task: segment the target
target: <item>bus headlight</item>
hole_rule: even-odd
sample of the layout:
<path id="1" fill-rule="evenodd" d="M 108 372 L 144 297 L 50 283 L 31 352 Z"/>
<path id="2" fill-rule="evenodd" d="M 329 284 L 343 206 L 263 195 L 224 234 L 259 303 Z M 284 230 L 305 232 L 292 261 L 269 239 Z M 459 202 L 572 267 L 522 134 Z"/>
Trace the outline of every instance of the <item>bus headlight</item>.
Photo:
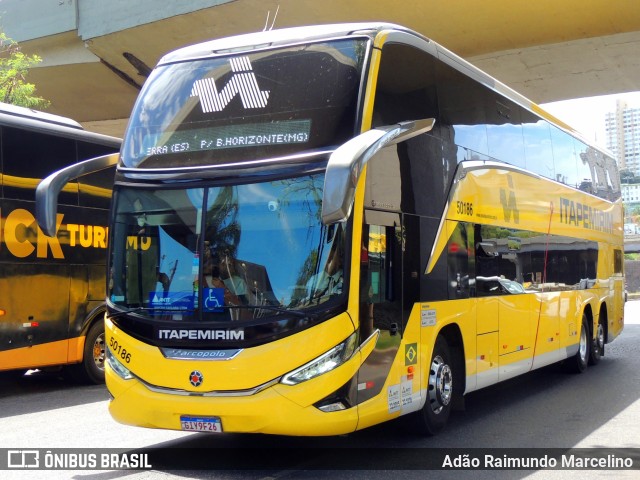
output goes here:
<path id="1" fill-rule="evenodd" d="M 106 355 L 106 359 L 109 365 L 115 373 L 123 379 L 128 380 L 134 378 L 134 375 L 113 355 L 109 348 L 105 348 Z"/>
<path id="2" fill-rule="evenodd" d="M 357 332 L 353 332 L 346 340 L 322 355 L 293 371 L 283 376 L 280 382 L 287 385 L 295 385 L 311 379 L 330 371 L 334 369 L 350 359 L 356 349 Z"/>

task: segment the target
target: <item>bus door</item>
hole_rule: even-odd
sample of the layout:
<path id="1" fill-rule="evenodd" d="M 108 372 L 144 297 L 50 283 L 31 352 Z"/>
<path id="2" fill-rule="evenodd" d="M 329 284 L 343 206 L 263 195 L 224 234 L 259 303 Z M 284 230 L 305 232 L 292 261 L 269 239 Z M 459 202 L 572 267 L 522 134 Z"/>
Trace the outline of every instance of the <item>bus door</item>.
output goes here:
<path id="1" fill-rule="evenodd" d="M 521 252 L 521 241 L 516 237 L 497 238 L 494 227 L 485 225 L 476 227 L 475 244 L 475 263 L 476 267 L 475 288 L 477 300 L 478 368 L 478 388 L 510 378 L 530 370 L 534 353 L 537 318 L 537 309 L 531 304 L 536 301 L 535 295 L 528 293 L 523 286 L 523 266 L 528 263 L 525 257 L 529 254 Z"/>
<path id="2" fill-rule="evenodd" d="M 360 260 L 360 337 L 362 343 L 378 329 L 380 334 L 375 347 L 359 371 L 358 382 L 357 403 L 359 404 L 379 394 L 389 376 L 401 342 L 403 329 L 402 294 L 402 254 L 400 217 L 398 213 L 369 210 L 365 210 L 365 223 L 363 227 Z"/>

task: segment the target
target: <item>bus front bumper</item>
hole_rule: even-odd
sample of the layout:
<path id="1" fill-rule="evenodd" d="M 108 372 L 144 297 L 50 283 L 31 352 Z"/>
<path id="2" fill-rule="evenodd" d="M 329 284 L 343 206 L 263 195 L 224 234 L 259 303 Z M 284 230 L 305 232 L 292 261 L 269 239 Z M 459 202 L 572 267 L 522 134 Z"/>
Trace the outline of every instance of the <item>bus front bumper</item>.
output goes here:
<path id="1" fill-rule="evenodd" d="M 214 417 L 220 419 L 222 432 L 257 433 L 302 436 L 320 436 L 350 433 L 356 430 L 358 418 L 356 407 L 334 412 L 324 412 L 312 405 L 302 405 L 294 401 L 296 395 L 289 395 L 295 387 L 276 384 L 252 395 L 240 396 L 205 396 L 187 395 L 154 391 L 137 378 L 124 380 L 108 366 L 105 368 L 107 386 L 113 398 L 109 405 L 109 412 L 115 420 L 124 424 L 152 428 L 175 430 L 184 430 L 181 426 L 181 417 Z"/>

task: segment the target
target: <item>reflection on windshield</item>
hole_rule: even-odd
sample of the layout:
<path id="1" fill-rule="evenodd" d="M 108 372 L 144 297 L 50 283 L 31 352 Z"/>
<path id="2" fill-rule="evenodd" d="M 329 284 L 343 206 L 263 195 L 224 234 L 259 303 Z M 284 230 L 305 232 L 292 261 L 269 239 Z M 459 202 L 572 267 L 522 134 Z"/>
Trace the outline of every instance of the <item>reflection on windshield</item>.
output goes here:
<path id="1" fill-rule="evenodd" d="M 283 314 L 282 309 L 308 310 L 343 293 L 344 235 L 342 226 L 325 227 L 320 220 L 323 174 L 253 184 L 207 188 L 147 190 L 120 188 L 115 198 L 115 220 L 109 286 L 110 302 L 124 308 L 145 308 L 141 312 L 145 315 L 166 320 L 244 321 Z"/>

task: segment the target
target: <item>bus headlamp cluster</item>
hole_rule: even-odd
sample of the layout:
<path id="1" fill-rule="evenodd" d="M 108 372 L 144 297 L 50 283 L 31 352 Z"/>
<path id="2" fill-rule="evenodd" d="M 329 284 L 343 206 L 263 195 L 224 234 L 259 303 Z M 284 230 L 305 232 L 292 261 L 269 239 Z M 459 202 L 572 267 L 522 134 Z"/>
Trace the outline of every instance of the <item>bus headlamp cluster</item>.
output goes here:
<path id="1" fill-rule="evenodd" d="M 113 355 L 109 348 L 105 348 L 106 355 L 106 359 L 109 365 L 116 374 L 120 377 L 125 380 L 133 379 L 134 377 L 132 373 Z"/>
<path id="2" fill-rule="evenodd" d="M 344 341 L 327 352 L 295 370 L 283 376 L 280 382 L 286 385 L 295 385 L 314 378 L 330 371 L 336 368 L 350 359 L 356 349 L 357 335 L 356 331 Z"/>

